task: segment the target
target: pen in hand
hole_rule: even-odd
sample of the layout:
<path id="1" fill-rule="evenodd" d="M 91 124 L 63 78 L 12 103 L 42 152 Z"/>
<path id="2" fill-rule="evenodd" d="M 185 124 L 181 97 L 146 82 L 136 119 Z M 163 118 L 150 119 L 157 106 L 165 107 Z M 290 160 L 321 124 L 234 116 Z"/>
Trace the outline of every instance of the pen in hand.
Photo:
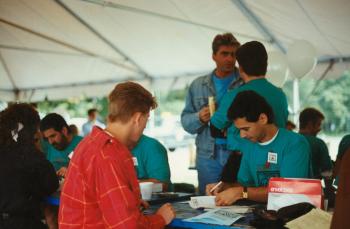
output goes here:
<path id="1" fill-rule="evenodd" d="M 222 181 L 218 182 L 209 192 L 211 193 L 216 189 L 222 184 Z"/>

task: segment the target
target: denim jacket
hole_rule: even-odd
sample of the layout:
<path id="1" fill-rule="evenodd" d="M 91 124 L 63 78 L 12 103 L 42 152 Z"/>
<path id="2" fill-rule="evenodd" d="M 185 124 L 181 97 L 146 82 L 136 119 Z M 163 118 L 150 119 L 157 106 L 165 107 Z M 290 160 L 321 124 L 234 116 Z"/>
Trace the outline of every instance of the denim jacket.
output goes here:
<path id="1" fill-rule="evenodd" d="M 213 72 L 207 75 L 199 77 L 192 82 L 189 88 L 186 98 L 186 102 L 185 107 L 181 115 L 181 122 L 183 127 L 188 133 L 193 134 L 197 134 L 196 139 L 197 156 L 208 158 L 213 157 L 214 151 L 215 139 L 211 136 L 210 131 L 209 124 L 202 123 L 199 118 L 199 112 L 203 107 L 208 105 L 208 96 L 216 96 L 215 87 L 212 78 Z M 235 80 L 232 81 L 229 87 L 229 90 L 237 87 L 241 84 L 241 80 L 239 77 L 237 69 L 236 68 L 235 75 Z"/>

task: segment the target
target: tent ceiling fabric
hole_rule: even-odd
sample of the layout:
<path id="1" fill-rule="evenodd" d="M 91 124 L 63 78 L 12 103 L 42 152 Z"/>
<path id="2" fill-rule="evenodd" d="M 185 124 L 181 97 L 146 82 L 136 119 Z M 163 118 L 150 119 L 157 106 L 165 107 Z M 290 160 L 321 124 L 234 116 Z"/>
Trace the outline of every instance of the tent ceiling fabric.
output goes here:
<path id="1" fill-rule="evenodd" d="M 211 57 L 211 41 L 217 33 L 232 32 L 242 43 L 252 40 L 258 40 L 264 43 L 269 51 L 281 49 L 271 42 L 271 34 L 285 50 L 294 39 L 304 39 L 310 41 L 316 48 L 319 59 L 340 57 L 344 57 L 349 61 L 350 51 L 350 31 L 348 27 L 350 20 L 350 0 L 307 0 L 303 1 L 289 0 L 278 2 L 271 0 L 260 1 L 246 0 L 186 0 L 106 0 L 0 0 L 0 99 L 5 101 L 17 99 L 30 101 L 65 98 L 71 96 L 88 95 L 86 96 L 105 95 L 107 91 L 113 88 L 113 84 L 125 80 L 135 80 L 148 83 L 149 87 L 161 88 L 166 80 L 170 84 L 186 84 L 196 76 L 209 72 L 215 67 Z M 349 68 L 348 62 L 336 64 L 332 72 L 338 74 Z M 320 64 L 313 75 L 319 77 L 328 64 Z M 242 11 L 242 5 L 248 8 L 248 12 Z M 252 21 L 250 13 L 256 18 Z M 260 26 L 266 27 L 265 33 Z"/>

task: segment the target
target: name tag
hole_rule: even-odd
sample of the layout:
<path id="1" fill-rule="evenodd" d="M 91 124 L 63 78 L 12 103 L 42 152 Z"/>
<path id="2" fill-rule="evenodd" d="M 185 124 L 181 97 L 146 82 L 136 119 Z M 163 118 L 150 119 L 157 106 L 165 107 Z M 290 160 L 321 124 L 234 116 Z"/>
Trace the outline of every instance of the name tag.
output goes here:
<path id="1" fill-rule="evenodd" d="M 136 157 L 132 157 L 132 158 L 134 165 L 134 166 L 138 166 L 138 161 Z"/>
<path id="2" fill-rule="evenodd" d="M 277 163 L 277 155 L 278 157 L 277 153 L 272 152 L 268 152 L 268 158 L 267 162 L 270 163 L 278 164 Z"/>
<path id="3" fill-rule="evenodd" d="M 69 159 L 72 159 L 74 152 L 73 150 L 68 156 Z"/>

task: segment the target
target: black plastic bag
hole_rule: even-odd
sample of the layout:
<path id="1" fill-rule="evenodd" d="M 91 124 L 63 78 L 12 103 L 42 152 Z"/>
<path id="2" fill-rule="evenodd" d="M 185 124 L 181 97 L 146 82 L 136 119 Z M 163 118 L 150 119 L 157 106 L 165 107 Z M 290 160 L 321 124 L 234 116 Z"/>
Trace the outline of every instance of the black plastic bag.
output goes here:
<path id="1" fill-rule="evenodd" d="M 284 225 L 288 222 L 301 216 L 307 213 L 316 207 L 309 203 L 299 203 L 293 205 L 287 206 L 282 208 L 277 211 L 269 210 L 264 209 L 266 208 L 256 208 L 253 210 L 254 218 L 249 224 L 257 228 L 267 228 L 274 229 L 285 228 Z"/>

